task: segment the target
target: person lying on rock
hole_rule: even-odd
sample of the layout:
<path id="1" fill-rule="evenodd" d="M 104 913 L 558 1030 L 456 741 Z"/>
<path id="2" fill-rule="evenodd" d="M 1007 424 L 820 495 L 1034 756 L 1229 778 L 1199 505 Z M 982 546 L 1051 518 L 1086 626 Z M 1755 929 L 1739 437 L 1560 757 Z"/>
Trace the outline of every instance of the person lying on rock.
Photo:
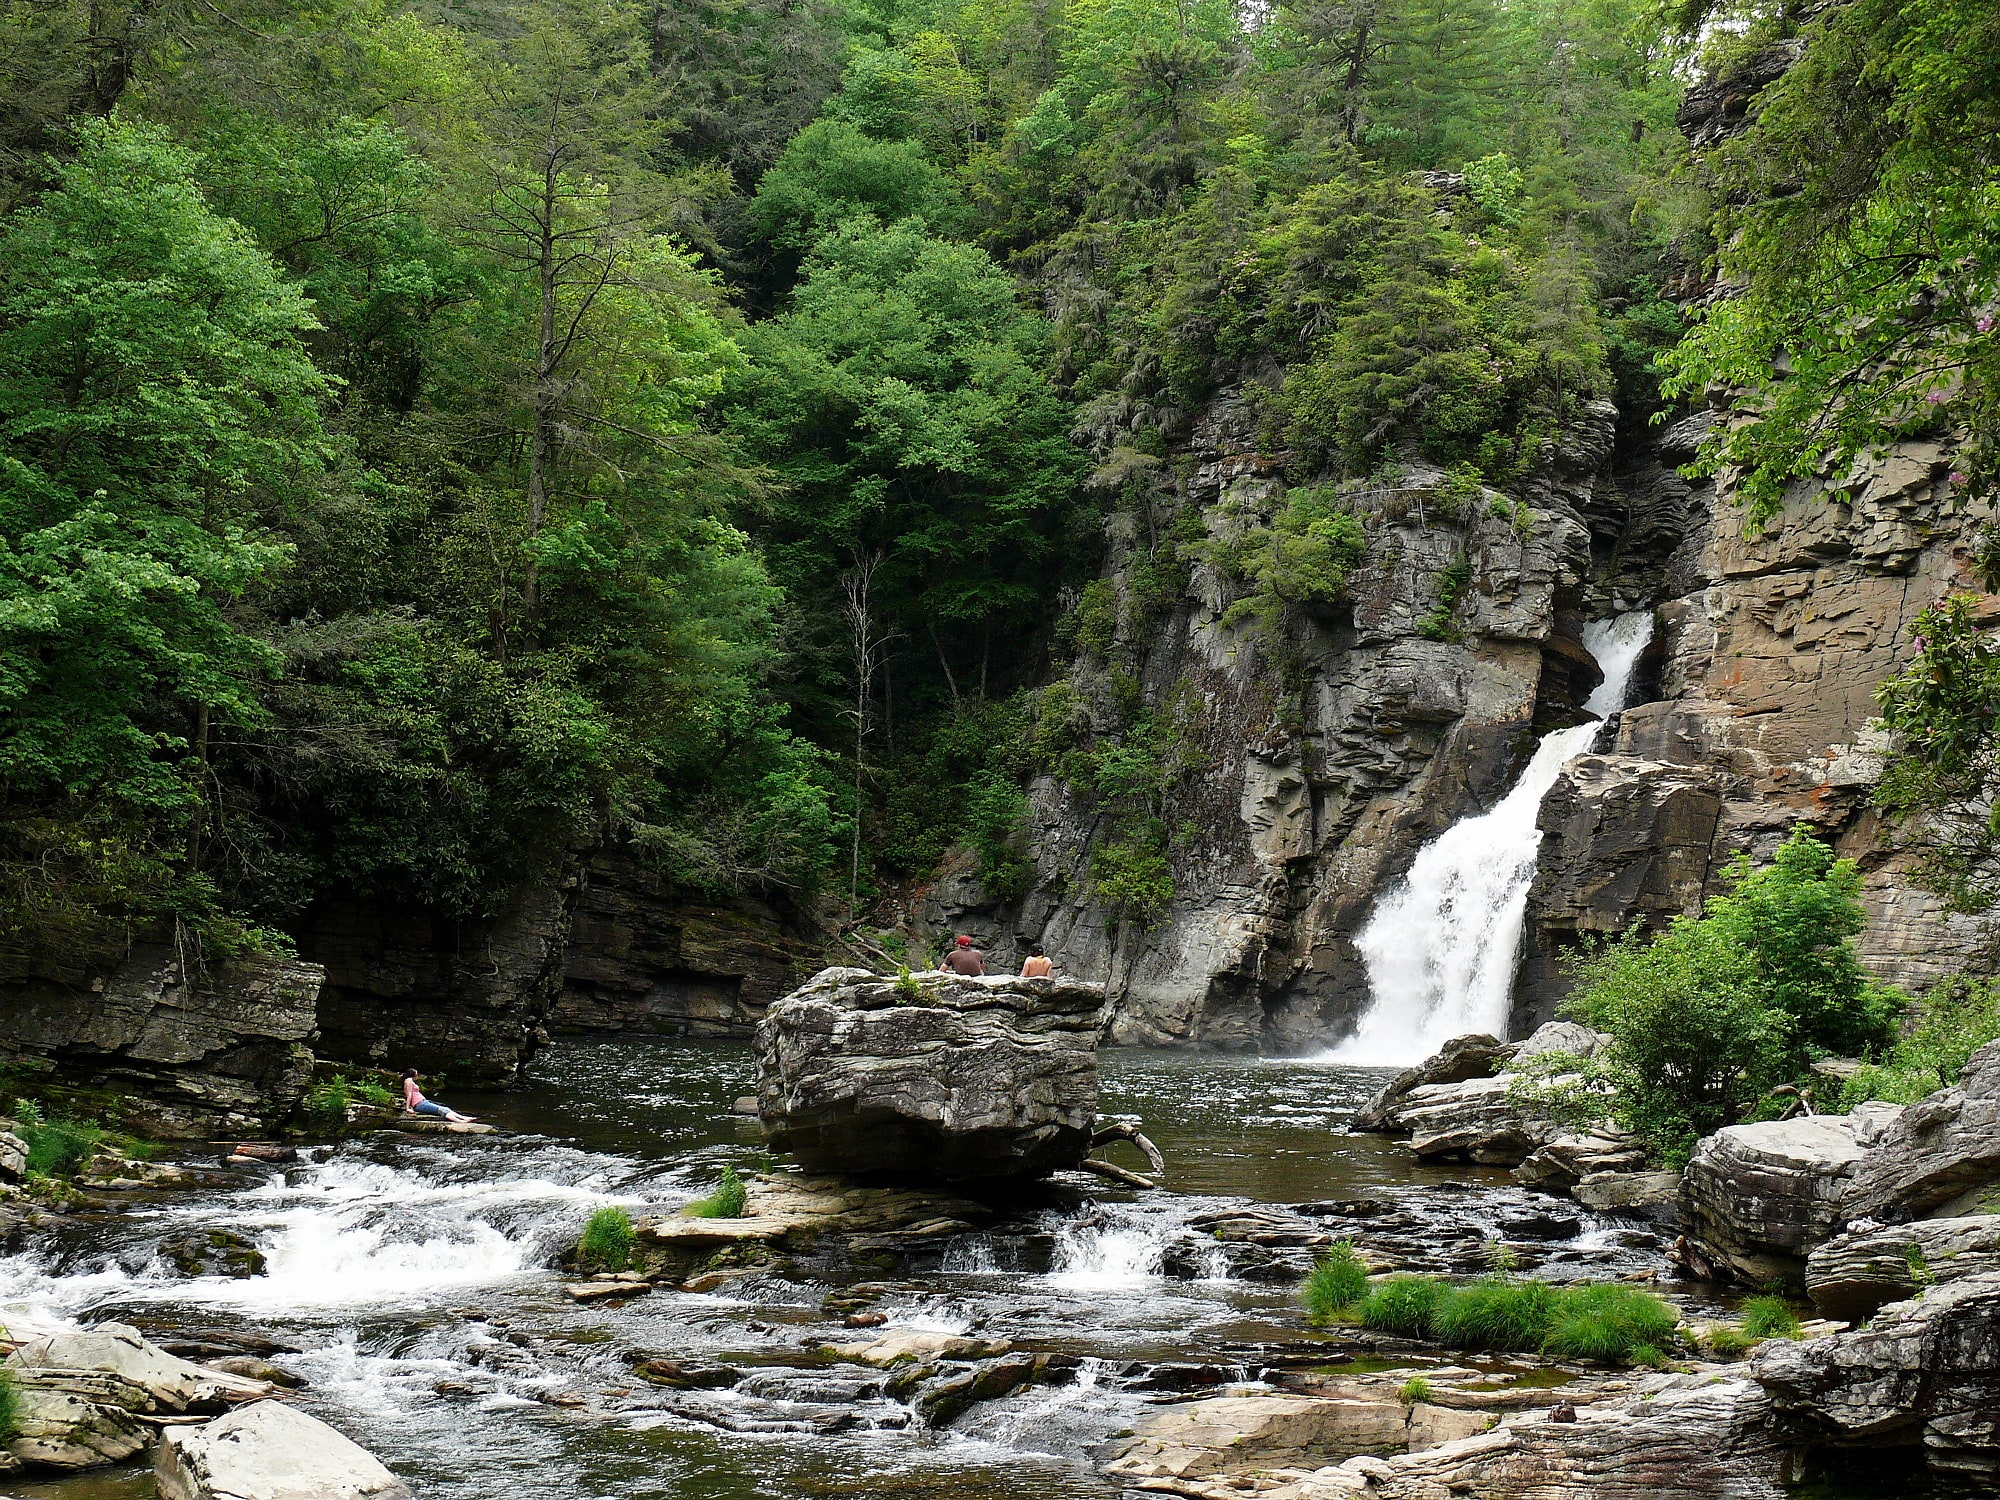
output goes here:
<path id="1" fill-rule="evenodd" d="M 955 945 L 946 954 L 938 966 L 944 971 L 966 976 L 983 976 L 985 972 L 984 955 L 973 946 L 971 937 L 963 934 L 956 937 Z"/>
<path id="2" fill-rule="evenodd" d="M 406 1070 L 401 1074 L 405 1101 L 406 1113 L 441 1118 L 456 1124 L 473 1123 L 475 1119 L 426 1098 L 419 1088 L 419 1076 L 415 1070 Z"/>
<path id="3" fill-rule="evenodd" d="M 1020 972 L 1022 977 L 1037 978 L 1052 976 L 1053 968 L 1052 962 L 1045 954 L 1043 946 L 1038 943 L 1031 945 L 1028 956 L 1022 964 Z"/>

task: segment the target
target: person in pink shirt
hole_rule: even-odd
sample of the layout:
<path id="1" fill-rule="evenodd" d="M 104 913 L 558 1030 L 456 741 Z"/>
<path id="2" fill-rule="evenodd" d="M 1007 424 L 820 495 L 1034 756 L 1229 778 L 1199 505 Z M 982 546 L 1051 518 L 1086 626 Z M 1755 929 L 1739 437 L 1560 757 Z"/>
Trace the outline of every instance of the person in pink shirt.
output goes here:
<path id="1" fill-rule="evenodd" d="M 441 1118 L 453 1123 L 473 1123 L 475 1118 L 460 1113 L 426 1098 L 419 1089 L 418 1076 L 415 1070 L 404 1070 L 402 1077 L 406 1113 Z"/>

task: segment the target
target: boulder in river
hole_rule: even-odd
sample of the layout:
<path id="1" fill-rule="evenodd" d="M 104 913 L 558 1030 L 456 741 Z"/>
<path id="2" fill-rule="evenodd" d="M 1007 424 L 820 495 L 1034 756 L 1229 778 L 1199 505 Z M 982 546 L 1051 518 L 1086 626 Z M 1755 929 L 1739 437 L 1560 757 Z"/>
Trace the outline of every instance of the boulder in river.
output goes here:
<path id="1" fill-rule="evenodd" d="M 1976 1051 L 1961 1072 L 1958 1083 L 1906 1108 L 1875 1144 L 1867 1160 L 1855 1172 L 1844 1203 L 1849 1216 L 1926 1215 L 1973 1211 L 1968 1201 L 2000 1182 L 2000 1041 L 1993 1041 Z"/>
<path id="2" fill-rule="evenodd" d="M 1396 1132 L 1407 1128 L 1395 1120 L 1399 1104 L 1416 1089 L 1431 1085 L 1451 1084 L 1492 1077 L 1513 1054 L 1514 1047 L 1486 1034 L 1475 1034 L 1449 1039 L 1438 1053 L 1399 1074 L 1352 1117 L 1348 1129 L 1363 1132 Z"/>
<path id="3" fill-rule="evenodd" d="M 202 1426 L 166 1428 L 154 1455 L 159 1500 L 408 1500 L 412 1492 L 374 1456 L 325 1423 L 278 1401 L 259 1401 Z"/>
<path id="4" fill-rule="evenodd" d="M 1799 1275 L 1808 1251 L 1832 1236 L 1843 1219 L 1842 1201 L 1867 1149 L 1859 1137 L 1868 1135 L 1875 1118 L 1870 1115 L 1809 1116 L 1726 1127 L 1700 1141 L 1685 1173 L 1683 1209 L 1689 1235 L 1713 1265 L 1755 1285 Z"/>
<path id="5" fill-rule="evenodd" d="M 773 1149 L 793 1152 L 809 1170 L 862 1174 L 896 1173 L 960 1182 L 1039 1176 L 1077 1165 L 1088 1153 L 1098 1100 L 1097 1046 L 1104 1018 L 1104 987 L 1075 980 L 928 974 L 900 982 L 852 968 L 832 968 L 773 1005 L 756 1030 L 760 1115 Z"/>
<path id="6" fill-rule="evenodd" d="M 1921 1443 L 1931 1466 L 1988 1481 L 2000 1479 L 2000 1273 L 1990 1273 L 1927 1288 L 1918 1298 L 1885 1306 L 1860 1330 L 1800 1343 L 1769 1341 L 1752 1353 L 1750 1371 L 1789 1416 L 1836 1443 L 1879 1445 Z"/>
<path id="7" fill-rule="evenodd" d="M 87 1327 L 64 1329 L 29 1339 L 8 1355 L 7 1364 L 15 1370 L 77 1372 L 112 1376 L 137 1395 L 125 1398 L 134 1411 L 175 1414 L 192 1411 L 220 1411 L 235 1403 L 259 1399 L 275 1394 L 270 1384 L 197 1365 L 161 1350 L 128 1325 L 108 1323 Z"/>
<path id="8" fill-rule="evenodd" d="M 19 1370 L 10 1372 L 17 1402 L 12 1433 L 0 1450 L 0 1473 L 21 1464 L 64 1470 L 88 1469 L 120 1462 L 140 1452 L 150 1440 L 151 1430 L 136 1419 L 130 1404 L 144 1395 L 109 1377 L 95 1377 L 72 1371 Z"/>

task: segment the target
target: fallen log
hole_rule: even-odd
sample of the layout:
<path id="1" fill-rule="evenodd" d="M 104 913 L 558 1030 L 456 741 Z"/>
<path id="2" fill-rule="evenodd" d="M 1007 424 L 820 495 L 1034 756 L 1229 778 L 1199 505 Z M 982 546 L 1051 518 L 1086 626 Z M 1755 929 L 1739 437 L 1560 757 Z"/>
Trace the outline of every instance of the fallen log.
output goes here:
<path id="1" fill-rule="evenodd" d="M 1140 1149 L 1147 1157 L 1150 1169 L 1156 1175 L 1165 1175 L 1166 1165 L 1163 1154 L 1137 1127 L 1125 1122 L 1114 1122 L 1099 1125 L 1091 1140 L 1091 1150 L 1117 1140 L 1128 1141 Z"/>
<path id="2" fill-rule="evenodd" d="M 1128 1186 L 1146 1189 L 1156 1188 L 1158 1184 L 1155 1180 L 1112 1163 L 1093 1158 L 1087 1158 L 1078 1164 L 1080 1168 Z"/>

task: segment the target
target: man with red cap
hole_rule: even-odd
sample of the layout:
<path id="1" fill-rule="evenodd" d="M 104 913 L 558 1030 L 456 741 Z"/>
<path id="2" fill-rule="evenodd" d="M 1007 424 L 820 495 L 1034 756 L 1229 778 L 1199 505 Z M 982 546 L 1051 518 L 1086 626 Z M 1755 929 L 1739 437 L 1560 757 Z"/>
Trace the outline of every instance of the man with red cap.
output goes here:
<path id="1" fill-rule="evenodd" d="M 968 976 L 983 976 L 985 971 L 983 954 L 974 947 L 970 936 L 960 934 L 956 939 L 955 944 L 946 954 L 938 966 L 945 971 Z"/>

